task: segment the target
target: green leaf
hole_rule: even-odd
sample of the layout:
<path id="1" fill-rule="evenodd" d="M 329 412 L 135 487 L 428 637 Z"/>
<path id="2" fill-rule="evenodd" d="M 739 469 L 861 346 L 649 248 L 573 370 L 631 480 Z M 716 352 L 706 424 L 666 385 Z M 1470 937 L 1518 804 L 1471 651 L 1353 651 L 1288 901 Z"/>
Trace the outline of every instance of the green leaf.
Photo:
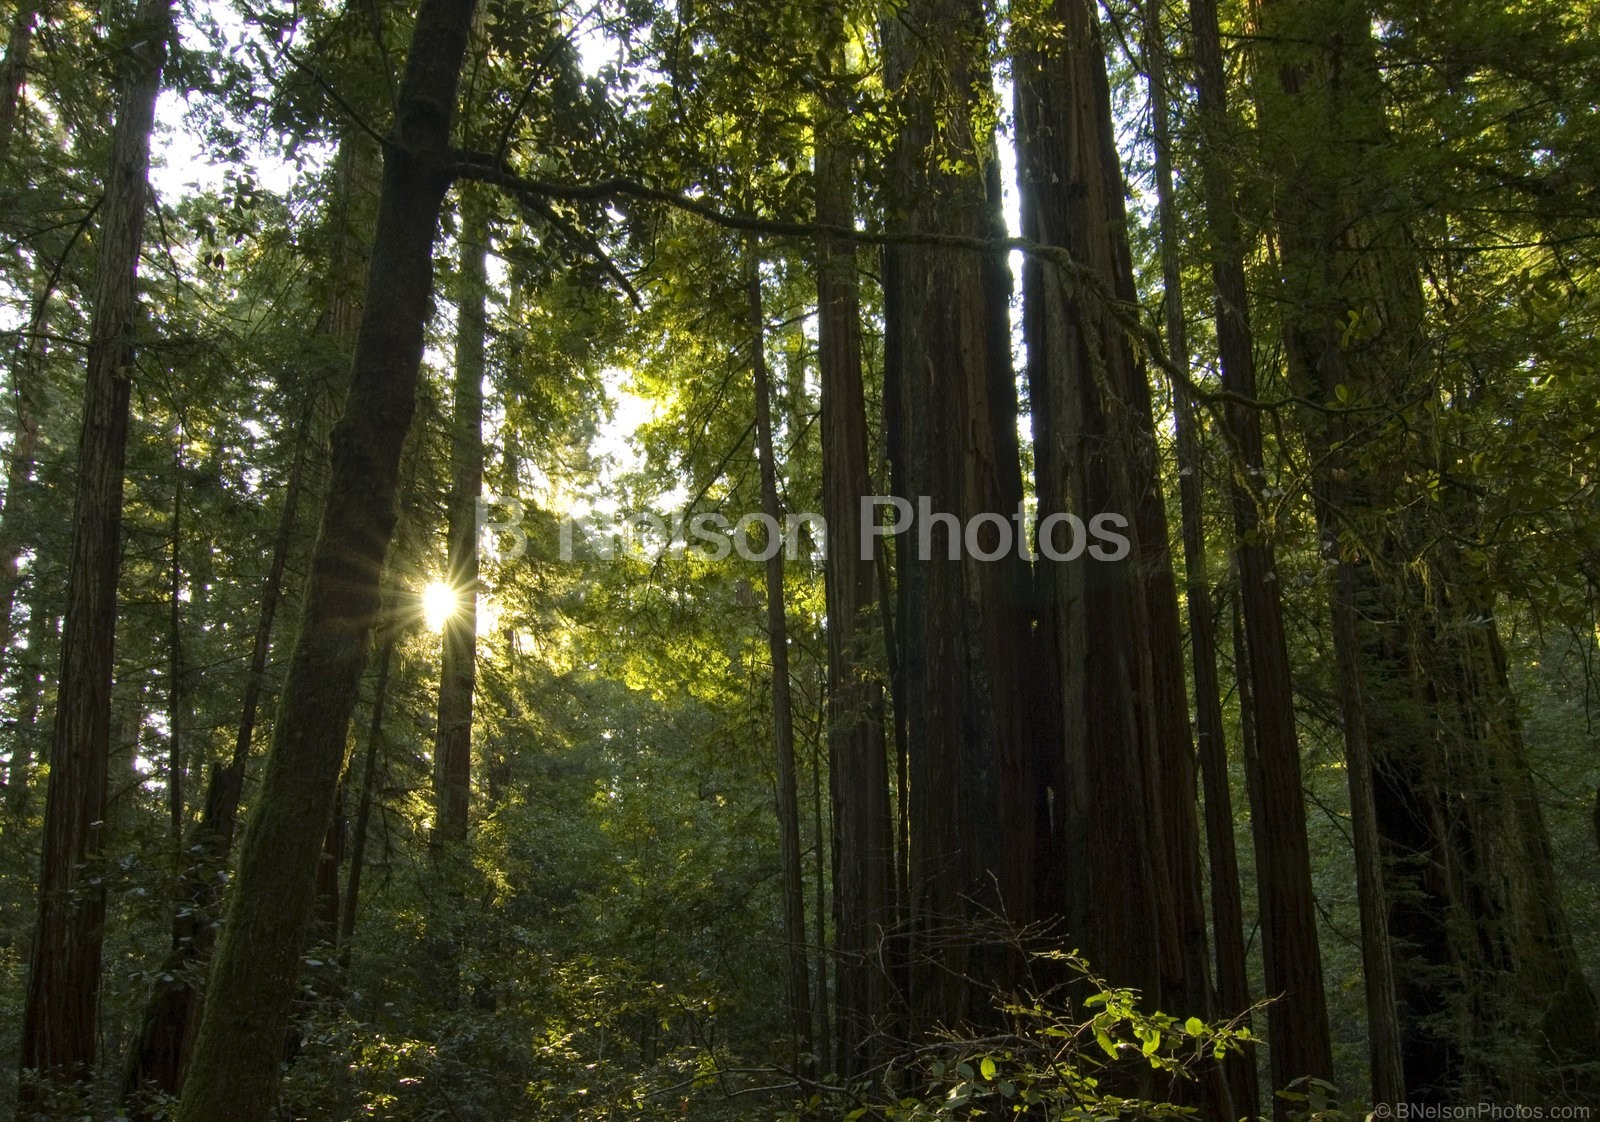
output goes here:
<path id="1" fill-rule="evenodd" d="M 1186 1021 L 1184 1025 L 1184 1029 L 1187 1034 L 1193 1036 L 1200 1036 L 1204 1031 L 1205 1027 L 1202 1021 L 1198 1017 L 1191 1016 Z"/>
<path id="2" fill-rule="evenodd" d="M 993 1080 L 997 1070 L 994 1060 L 988 1056 L 984 1056 L 980 1063 L 979 1070 L 984 1080 Z"/>

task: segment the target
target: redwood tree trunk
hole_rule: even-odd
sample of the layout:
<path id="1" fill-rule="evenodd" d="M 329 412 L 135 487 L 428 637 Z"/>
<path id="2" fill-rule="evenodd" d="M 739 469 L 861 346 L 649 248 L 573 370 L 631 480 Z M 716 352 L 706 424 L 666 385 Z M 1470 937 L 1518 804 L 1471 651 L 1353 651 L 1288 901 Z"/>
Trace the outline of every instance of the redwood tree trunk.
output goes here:
<path id="1" fill-rule="evenodd" d="M 1254 81 L 1260 120 L 1270 132 L 1283 187 L 1275 192 L 1288 370 L 1296 393 L 1325 407 L 1303 410 L 1299 420 L 1317 470 L 1312 482 L 1322 537 L 1338 576 L 1334 623 L 1357 633 L 1342 640 L 1357 681 L 1341 683 L 1341 695 L 1362 705 L 1362 746 L 1370 747 L 1374 818 L 1382 845 L 1405 1091 L 1408 1098 L 1438 1101 L 1521 1100 L 1559 1093 L 1593 1094 L 1600 1041 L 1596 1004 L 1572 945 L 1494 620 L 1495 599 L 1455 545 L 1478 521 L 1477 497 L 1452 480 L 1471 450 L 1451 446 L 1442 419 L 1467 405 L 1442 395 L 1420 278 L 1422 261 L 1408 230 L 1403 188 L 1387 173 L 1385 91 L 1366 4 L 1265 0 L 1259 6 L 1262 58 Z"/>
<path id="2" fill-rule="evenodd" d="M 32 37 L 38 10 L 37 4 L 24 2 L 18 4 L 13 16 L 5 56 L 0 62 L 0 161 L 8 157 L 20 104 L 21 90 L 26 81 L 26 75 L 31 53 Z"/>
<path id="3" fill-rule="evenodd" d="M 1040 559 L 1051 663 L 1059 691 L 1063 781 L 1055 805 L 1067 885 L 1069 929 L 1096 969 L 1116 985 L 1133 985 L 1170 1012 L 1208 1017 L 1211 1001 L 1199 859 L 1194 750 L 1189 731 L 1177 601 L 1158 477 L 1152 409 L 1145 373 L 1114 313 L 1134 304 L 1134 291 L 1104 52 L 1093 5 L 1084 0 L 1052 0 L 1037 17 L 1063 31 L 1040 37 L 1027 28 L 1018 40 L 1016 95 L 1024 234 L 1066 249 L 1092 279 L 1088 284 L 1033 259 L 1024 269 L 1024 309 L 1040 512 L 1046 518 L 1120 516 L 1125 546 L 1063 560 Z M 1058 556 L 1069 555 L 1076 533 L 1058 523 L 1049 538 Z M 1227 1115 L 1226 1090 L 1215 1080 L 1206 1091 L 1212 1115 Z"/>
<path id="4" fill-rule="evenodd" d="M 870 671 L 872 623 L 878 604 L 875 560 L 861 557 L 860 503 L 871 491 L 860 335 L 860 314 L 855 257 L 850 247 L 828 242 L 819 247 L 817 270 L 823 497 L 823 512 L 829 531 L 825 568 L 828 632 L 828 735 L 833 836 L 835 999 L 840 1074 L 848 1079 L 876 1065 L 883 1056 L 877 1030 L 889 1008 L 889 975 L 881 962 L 893 921 L 894 857 L 881 682 Z M 853 219 L 851 162 L 840 141 L 844 119 L 836 96 L 829 96 L 818 123 L 816 145 L 817 221 L 824 225 L 851 227 Z M 835 14 L 822 29 L 825 55 L 836 68 L 842 59 L 843 23 Z"/>
<path id="5" fill-rule="evenodd" d="M 319 851 L 333 816 L 334 798 L 344 760 L 345 740 L 372 626 L 379 610 L 381 573 L 394 525 L 400 452 L 412 419 L 432 286 L 432 253 L 448 177 L 444 171 L 461 65 L 473 16 L 474 0 L 424 0 L 418 14 L 384 167 L 368 286 L 344 412 L 333 433 L 330 479 L 302 622 L 287 674 L 272 747 L 240 856 L 239 868 L 210 978 L 210 993 L 227 996 L 207 1003 L 178 1117 L 183 1122 L 262 1122 L 276 1101 L 281 1053 L 297 979 L 300 939 L 312 907 Z"/>
<path id="6" fill-rule="evenodd" d="M 1003 256 L 903 244 L 886 252 L 887 424 L 896 493 L 910 505 L 914 525 L 895 540 L 901 609 L 898 620 L 902 704 L 907 722 L 909 986 L 913 1032 L 942 1023 L 995 1019 L 994 990 L 1020 979 L 1009 931 L 996 930 L 995 917 L 1022 925 L 1052 912 L 1039 886 L 1048 869 L 1047 800 L 1031 689 L 1032 609 L 1029 572 L 1017 539 L 1022 487 L 1007 307 L 1011 285 Z M 979 126 L 993 110 L 984 8 L 974 0 L 916 0 L 887 22 L 886 75 L 905 119 L 891 160 L 890 229 L 983 238 L 1001 232 L 994 139 Z"/>
<path id="7" fill-rule="evenodd" d="M 92 1076 L 97 1054 L 99 981 L 106 897 L 98 869 L 105 821 L 109 731 L 123 487 L 137 302 L 136 280 L 145 214 L 150 140 L 160 76 L 171 31 L 171 0 L 142 0 L 120 77 L 91 308 L 90 336 L 62 640 L 62 657 L 45 814 L 37 925 L 34 934 L 22 1029 L 21 1068 L 38 1073 L 41 1081 L 25 1080 L 20 1103 L 24 1114 L 45 1104 L 49 1086 Z"/>

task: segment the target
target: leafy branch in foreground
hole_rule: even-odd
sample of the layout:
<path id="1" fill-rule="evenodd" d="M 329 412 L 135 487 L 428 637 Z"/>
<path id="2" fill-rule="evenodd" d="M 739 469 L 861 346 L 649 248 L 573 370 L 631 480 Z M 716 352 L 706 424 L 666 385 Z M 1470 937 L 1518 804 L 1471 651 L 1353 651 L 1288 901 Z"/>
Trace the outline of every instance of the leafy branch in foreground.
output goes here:
<path id="1" fill-rule="evenodd" d="M 1241 1018 L 1217 1025 L 1140 1008 L 1138 991 L 1108 985 L 1077 952 L 1053 951 L 1036 956 L 1070 979 L 1053 993 L 1002 1004 L 1009 1030 L 979 1036 L 947 1035 L 919 1047 L 906 1067 L 881 1073 L 876 1086 L 908 1088 L 896 1096 L 856 1085 L 849 1089 L 814 1095 L 786 1116 L 786 1120 L 816 1115 L 832 1104 L 847 1122 L 862 1120 L 904 1122 L 997 1116 L 1058 1119 L 1195 1118 L 1195 1108 L 1181 1105 L 1187 1087 L 1202 1078 L 1204 1067 L 1257 1042 Z M 1078 1000 L 1063 998 L 1064 993 L 1092 991 Z"/>

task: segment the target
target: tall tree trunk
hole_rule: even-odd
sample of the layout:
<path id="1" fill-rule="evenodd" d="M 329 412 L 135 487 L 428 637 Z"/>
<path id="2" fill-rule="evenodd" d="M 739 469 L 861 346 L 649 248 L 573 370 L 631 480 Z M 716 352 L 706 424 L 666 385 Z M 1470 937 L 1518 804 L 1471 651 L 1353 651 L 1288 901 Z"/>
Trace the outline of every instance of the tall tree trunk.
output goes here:
<path id="1" fill-rule="evenodd" d="M 1195 691 L 1198 752 L 1204 788 L 1219 1014 L 1249 1020 L 1250 1003 L 1241 895 L 1217 657 L 1214 607 L 1207 567 L 1204 516 L 1204 456 L 1198 403 L 1184 385 L 1174 386 L 1174 408 L 1188 614 Z M 1166 47 L 1158 0 L 1148 0 L 1145 10 L 1146 55 L 1154 124 L 1154 153 L 1167 343 L 1170 360 L 1189 371 L 1189 344 L 1182 303 L 1181 250 L 1172 165 L 1171 107 L 1168 89 Z M 1260 1103 L 1255 1055 L 1231 1055 L 1224 1064 L 1236 1112 L 1254 1113 Z"/>
<path id="2" fill-rule="evenodd" d="M 766 615 L 772 674 L 772 696 L 781 891 L 785 947 L 786 981 L 793 1038 L 797 1054 L 797 1070 L 808 1074 L 813 1066 L 814 1041 L 806 949 L 806 934 L 791 689 L 789 674 L 783 550 L 780 541 L 783 514 L 778 493 L 772 421 L 770 376 L 765 354 L 765 327 L 759 261 L 754 245 L 745 249 L 744 263 L 755 388 L 756 435 L 760 467 L 762 506 L 772 538 L 766 544 Z"/>
<path id="3" fill-rule="evenodd" d="M 879 607 L 874 552 L 862 553 L 861 505 L 871 492 L 856 263 L 852 247 L 827 241 L 819 246 L 817 264 L 819 373 L 821 399 L 823 512 L 829 532 L 825 571 L 828 631 L 827 733 L 833 834 L 835 1003 L 840 1075 L 848 1079 L 877 1065 L 883 1053 L 875 1030 L 889 1007 L 889 977 L 880 960 L 893 921 L 894 857 L 881 679 L 871 669 L 872 618 Z M 835 86 L 830 83 L 817 128 L 815 153 L 816 217 L 820 225 L 853 226 L 853 170 L 841 136 L 845 121 Z M 844 24 L 839 7 L 827 4 L 821 49 L 830 65 L 830 82 L 842 82 Z"/>
<path id="4" fill-rule="evenodd" d="M 1476 498 L 1450 483 L 1468 450 L 1445 446 L 1437 419 L 1445 410 L 1426 329 L 1427 310 L 1401 192 L 1387 173 L 1385 95 L 1366 4 L 1265 0 L 1257 5 L 1262 51 L 1255 82 L 1260 118 L 1273 140 L 1276 173 L 1292 186 L 1275 192 L 1288 370 L 1296 394 L 1329 407 L 1302 410 L 1301 426 L 1318 470 L 1312 482 L 1323 539 L 1334 562 L 1351 564 L 1335 593 L 1335 619 L 1353 608 L 1366 745 L 1371 749 L 1374 815 L 1383 847 L 1406 1095 L 1429 1100 L 1515 1099 L 1596 1088 L 1591 1062 L 1600 1049 L 1600 1015 L 1572 945 L 1494 622 L 1494 599 L 1456 549 L 1452 529 L 1476 523 Z"/>
<path id="5" fill-rule="evenodd" d="M 210 980 L 211 992 L 229 997 L 207 1004 L 178 1117 L 181 1122 L 261 1122 L 276 1099 L 281 1050 L 296 985 L 300 940 L 313 903 L 318 852 L 329 825 L 370 632 L 380 606 L 380 579 L 393 528 L 400 452 L 412 419 L 432 286 L 432 254 L 448 175 L 443 171 L 461 67 L 471 26 L 474 0 L 423 0 L 417 17 L 384 168 L 367 292 L 343 415 L 334 430 L 330 478 L 301 626 L 287 675 L 272 748 L 251 817 Z"/>
<path id="6" fill-rule="evenodd" d="M 451 489 L 448 504 L 447 581 L 457 594 L 457 610 L 444 622 L 435 757 L 435 826 L 446 843 L 463 842 L 467 836 L 471 772 L 471 737 L 476 668 L 479 559 L 477 518 L 483 478 L 482 385 L 485 369 L 488 221 L 485 187 L 462 183 L 459 282 L 451 434 Z"/>
<path id="7" fill-rule="evenodd" d="M 1135 986 L 1164 1009 L 1208 1017 L 1212 1002 L 1200 877 L 1195 756 L 1188 723 L 1181 635 L 1158 472 L 1149 386 L 1110 302 L 1126 308 L 1135 301 L 1120 168 L 1115 147 L 1105 57 L 1094 6 L 1085 0 L 1048 0 L 1022 24 L 1015 64 L 1023 234 L 1069 251 L 1088 281 L 1030 259 L 1024 274 L 1024 322 L 1034 423 L 1041 565 L 1049 664 L 1059 692 L 1061 740 L 1056 828 L 1068 882 L 1068 927 L 1095 967 L 1115 984 Z M 1204 1091 L 1212 1115 L 1227 1116 L 1226 1085 L 1213 1079 Z M 1098 524 L 1123 539 L 1113 543 L 1084 532 L 1102 517 L 1121 519 Z M 1039 26 L 1058 26 L 1061 34 L 1040 37 Z"/>
<path id="8" fill-rule="evenodd" d="M 886 252 L 887 422 L 896 493 L 907 505 L 912 525 L 895 541 L 901 602 L 899 645 L 907 733 L 911 1029 L 995 1019 L 994 994 L 1021 978 L 1013 939 L 995 923 L 1022 926 L 1053 912 L 1039 888 L 1049 866 L 1046 787 L 1041 772 L 1041 732 L 1030 717 L 1039 704 L 1030 689 L 1032 625 L 1029 571 L 1019 529 L 1022 487 L 1007 309 L 1012 282 L 1003 257 L 905 243 Z M 980 124 L 994 114 L 985 13 L 978 0 L 914 0 L 886 21 L 886 79 L 903 121 L 891 160 L 888 226 L 908 233 L 990 237 L 1002 232 L 994 139 Z"/>
<path id="9" fill-rule="evenodd" d="M 1290 671 L 1271 531 L 1259 510 L 1266 478 L 1259 410 L 1255 406 L 1256 378 L 1244 267 L 1244 247 L 1238 221 L 1233 177 L 1219 140 L 1200 164 L 1211 240 L 1218 346 L 1224 389 L 1230 393 L 1224 415 L 1235 472 L 1231 493 L 1237 542 L 1235 552 L 1248 657 L 1255 707 L 1256 748 L 1263 817 L 1254 823 L 1266 986 L 1274 999 L 1267 1009 L 1274 1090 L 1282 1090 L 1301 1077 L 1332 1080 L 1333 1064 L 1320 953 Z M 1214 0 L 1191 0 L 1199 105 L 1208 140 L 1227 136 L 1226 86 Z M 1291 1104 L 1274 1096 L 1274 1116 L 1285 1120 Z"/>
<path id="10" fill-rule="evenodd" d="M 39 1081 L 25 1080 L 20 1104 L 23 1114 L 46 1104 L 50 1086 L 91 1077 L 97 1057 L 99 979 L 106 896 L 97 868 L 103 838 L 124 468 L 138 299 L 136 285 L 146 205 L 149 147 L 161 71 L 172 29 L 171 0 L 142 0 L 123 60 L 95 275 L 62 644 L 62 657 L 46 804 L 37 923 L 33 940 L 22 1027 L 21 1068 L 38 1073 Z"/>

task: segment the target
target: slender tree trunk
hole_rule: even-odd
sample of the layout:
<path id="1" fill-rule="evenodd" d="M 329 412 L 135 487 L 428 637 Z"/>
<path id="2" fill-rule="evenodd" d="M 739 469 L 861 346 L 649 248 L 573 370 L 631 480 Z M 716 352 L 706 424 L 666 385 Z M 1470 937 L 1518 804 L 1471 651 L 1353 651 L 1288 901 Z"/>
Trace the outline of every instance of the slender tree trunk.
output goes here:
<path id="1" fill-rule="evenodd" d="M 175 481 L 170 537 L 168 647 L 168 806 L 170 838 L 175 849 L 180 845 L 184 831 L 184 799 L 182 737 L 185 699 L 183 685 L 184 670 L 181 626 L 183 575 L 180 556 L 183 494 L 183 461 L 181 430 L 174 456 Z"/>
<path id="2" fill-rule="evenodd" d="M 136 1122 L 154 1122 L 153 1095 L 176 1096 L 180 1091 L 197 1026 L 202 994 L 194 979 L 195 966 L 208 958 L 215 940 L 214 918 L 218 899 L 218 878 L 230 847 L 269 656 L 272 630 L 282 592 L 283 576 L 296 524 L 314 410 L 309 399 L 297 427 L 293 460 L 264 588 L 234 747 L 228 763 L 211 767 L 200 822 L 189 832 L 184 851 L 190 862 L 180 880 L 172 924 L 172 943 L 147 1006 L 138 1036 L 130 1047 L 122 1098 Z"/>
<path id="3" fill-rule="evenodd" d="M 821 751 L 826 719 L 826 696 L 819 696 L 815 735 L 811 744 L 812 804 L 814 829 L 813 868 L 813 909 L 816 934 L 813 949 L 816 995 L 817 1052 L 822 1070 L 829 1073 L 838 1071 L 829 996 L 828 945 L 828 845 L 821 777 Z"/>
<path id="4" fill-rule="evenodd" d="M 229 1000 L 208 1001 L 178 1117 L 181 1122 L 261 1122 L 276 1102 L 280 1055 L 296 984 L 300 940 L 313 903 L 318 852 L 329 825 L 371 627 L 380 607 L 380 579 L 393 528 L 400 452 L 412 419 L 432 285 L 432 253 L 448 175 L 439 169 L 448 149 L 459 76 L 472 21 L 474 0 L 423 0 L 417 17 L 384 169 L 366 299 L 343 416 L 334 431 L 330 480 L 299 633 L 291 658 L 273 743 L 252 815 L 210 980 L 211 992 Z"/>
<path id="5" fill-rule="evenodd" d="M 146 205 L 149 146 L 160 76 L 171 31 L 171 0 L 142 0 L 120 77 L 91 309 L 90 335 L 57 704 L 45 816 L 38 917 L 33 942 L 22 1029 L 21 1068 L 38 1073 L 39 1081 L 25 1080 L 20 1102 L 23 1114 L 46 1104 L 51 1086 L 90 1078 L 97 1058 L 99 980 L 105 909 L 104 885 L 98 871 L 106 812 L 107 765 L 124 468 L 138 299 L 136 284 Z"/>
<path id="6" fill-rule="evenodd" d="M 1398 1018 L 1397 982 L 1391 948 L 1382 851 L 1373 785 L 1373 763 L 1361 685 L 1359 628 L 1355 600 L 1358 575 L 1350 564 L 1341 562 L 1337 570 L 1331 608 L 1334 651 L 1346 752 L 1347 783 L 1350 792 L 1364 980 L 1367 1004 L 1371 1102 L 1393 1104 L 1404 1100 L 1405 1089 Z"/>
<path id="7" fill-rule="evenodd" d="M 4 506 L 0 511 L 0 663 L 9 670 L 20 662 L 12 648 L 15 636 L 14 610 L 22 578 L 18 567 L 23 551 L 28 493 L 36 457 L 40 430 L 38 373 L 45 353 L 41 335 L 51 291 L 46 288 L 35 298 L 29 338 L 19 340 L 12 359 L 11 397 L 15 408 L 15 422 L 7 455 Z M 8 805 L 14 812 L 23 806 L 27 792 L 32 754 L 29 733 L 33 721 L 23 724 L 19 714 L 10 738 L 6 776 Z M 39 652 L 30 644 L 27 663 L 36 660 Z M 19 691 L 33 689 L 18 682 Z"/>
<path id="8" fill-rule="evenodd" d="M 784 583 L 784 560 L 781 542 L 782 512 L 778 491 L 770 399 L 770 379 L 765 353 L 765 328 L 759 262 L 754 246 L 745 250 L 746 283 L 755 387 L 756 434 L 760 466 L 762 504 L 772 539 L 766 544 L 766 614 L 772 673 L 774 743 L 777 781 L 776 789 L 782 905 L 785 942 L 786 980 L 798 1070 L 808 1074 L 813 1066 L 814 1041 L 806 949 L 803 878 L 801 865 L 799 820 Z"/>
<path id="9" fill-rule="evenodd" d="M 1231 393 L 1224 415 L 1237 474 L 1231 489 L 1237 544 L 1235 548 L 1249 663 L 1254 699 L 1262 817 L 1254 823 L 1266 983 L 1273 999 L 1267 1012 L 1274 1090 L 1282 1090 L 1301 1077 L 1332 1080 L 1333 1064 L 1318 937 L 1290 672 L 1271 531 L 1259 509 L 1265 477 L 1260 414 L 1254 406 L 1256 379 L 1241 238 L 1233 178 L 1219 144 L 1201 166 L 1212 255 L 1219 355 L 1224 389 Z M 1226 86 L 1214 0 L 1191 0 L 1199 105 L 1208 140 L 1227 136 Z M 1285 1120 L 1291 1104 L 1274 1096 L 1274 1116 Z"/>
<path id="10" fill-rule="evenodd" d="M 818 323 L 822 440 L 823 512 L 829 532 L 825 572 L 828 630 L 827 728 L 833 835 L 835 994 L 839 1074 L 848 1079 L 876 1065 L 882 1057 L 875 1030 L 889 1007 L 888 975 L 880 960 L 893 922 L 894 860 L 887 753 L 883 733 L 883 688 L 871 668 L 872 618 L 879 607 L 874 552 L 862 553 L 861 503 L 871 493 L 856 264 L 852 248 L 827 241 L 817 249 Z M 816 142 L 817 222 L 846 228 L 853 224 L 852 165 L 842 143 L 843 114 L 831 85 L 818 124 Z M 844 27 L 839 8 L 829 4 L 821 49 L 835 71 L 842 65 Z"/>
<path id="11" fill-rule="evenodd" d="M 1204 788 L 1219 1014 L 1249 1020 L 1250 1001 L 1231 793 L 1218 668 L 1214 609 L 1207 567 L 1204 518 L 1204 461 L 1198 404 L 1185 387 L 1176 385 L 1174 409 L 1188 611 L 1195 691 L 1198 752 Z M 1167 86 L 1166 48 L 1158 0 L 1149 0 L 1145 8 L 1146 54 L 1154 123 L 1154 151 L 1168 352 L 1171 360 L 1189 370 L 1189 346 L 1182 304 L 1180 242 L 1172 166 L 1171 108 Z M 1236 1114 L 1258 1110 L 1259 1092 L 1254 1055 L 1233 1055 L 1224 1063 Z"/>
<path id="12" fill-rule="evenodd" d="M 447 581 L 457 594 L 458 608 L 444 623 L 435 758 L 435 827 L 448 843 L 462 842 L 467 837 L 471 771 L 471 734 L 476 671 L 478 577 L 479 571 L 477 506 L 481 496 L 484 458 L 482 423 L 485 364 L 488 227 L 488 204 L 483 187 L 462 183 L 459 283 L 451 437 L 451 490 L 448 505 Z"/>
<path id="13" fill-rule="evenodd" d="M 338 942 L 341 971 L 348 970 L 365 861 L 365 852 L 378 783 L 379 758 L 384 738 L 384 726 L 390 671 L 397 634 L 392 626 L 384 637 L 379 653 L 366 752 L 361 777 L 361 785 L 351 846 L 350 863 Z"/>

